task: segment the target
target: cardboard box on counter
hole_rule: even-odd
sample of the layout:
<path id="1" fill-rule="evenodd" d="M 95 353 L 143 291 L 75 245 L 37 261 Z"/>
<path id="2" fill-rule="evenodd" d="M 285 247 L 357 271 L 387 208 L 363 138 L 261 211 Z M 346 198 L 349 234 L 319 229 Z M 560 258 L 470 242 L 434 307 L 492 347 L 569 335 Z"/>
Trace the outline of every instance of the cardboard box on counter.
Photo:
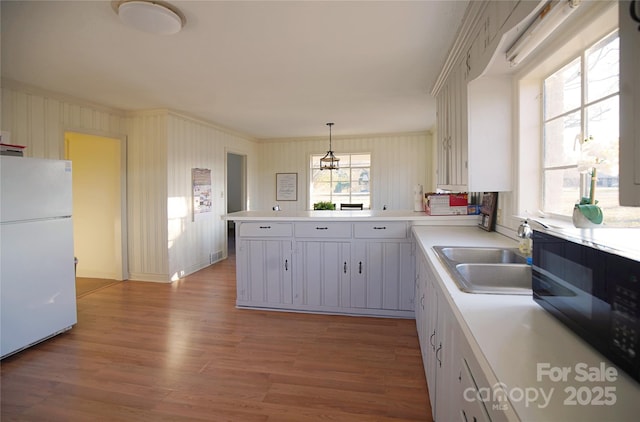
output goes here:
<path id="1" fill-rule="evenodd" d="M 454 194 L 450 193 L 446 194 L 440 193 L 426 193 L 425 197 L 431 205 L 439 204 L 437 205 L 460 206 L 468 206 L 468 193 L 456 193 Z"/>
<path id="2" fill-rule="evenodd" d="M 466 193 L 447 194 L 431 193 L 427 193 L 425 196 L 425 212 L 430 215 L 467 215 L 468 211 L 468 194 Z"/>
<path id="3" fill-rule="evenodd" d="M 467 215 L 467 206 L 441 207 L 433 207 L 425 206 L 425 212 L 430 215 L 436 216 L 453 215 Z"/>

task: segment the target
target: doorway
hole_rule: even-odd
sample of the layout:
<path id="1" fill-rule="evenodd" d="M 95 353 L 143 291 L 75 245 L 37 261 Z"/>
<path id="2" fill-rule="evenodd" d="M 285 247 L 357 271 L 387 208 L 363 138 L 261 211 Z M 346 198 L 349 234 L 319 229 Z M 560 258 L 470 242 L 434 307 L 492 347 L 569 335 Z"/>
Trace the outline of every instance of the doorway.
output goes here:
<path id="1" fill-rule="evenodd" d="M 122 139 L 75 132 L 65 132 L 65 159 L 72 161 L 74 249 L 77 260 L 76 275 L 79 278 L 93 279 L 91 284 L 101 285 L 94 280 L 104 280 L 106 283 L 128 279 L 126 236 L 126 182 L 125 162 L 126 140 Z"/>
<path id="2" fill-rule="evenodd" d="M 238 154 L 231 152 L 227 152 L 226 160 L 227 164 L 226 167 L 227 171 L 226 180 L 227 213 L 242 211 L 246 210 L 246 155 Z M 232 221 L 227 221 L 227 255 L 235 254 L 235 223 Z"/>

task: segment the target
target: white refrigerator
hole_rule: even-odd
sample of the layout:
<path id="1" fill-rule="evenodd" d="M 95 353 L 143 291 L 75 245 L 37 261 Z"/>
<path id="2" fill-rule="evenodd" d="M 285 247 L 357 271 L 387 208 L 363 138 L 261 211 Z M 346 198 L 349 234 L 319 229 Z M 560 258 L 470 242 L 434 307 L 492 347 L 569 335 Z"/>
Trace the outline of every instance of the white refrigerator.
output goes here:
<path id="1" fill-rule="evenodd" d="M 72 214 L 72 169 L 70 161 L 0 156 L 0 302 L 0 359 L 8 356 L 69 329 L 77 322 Z"/>

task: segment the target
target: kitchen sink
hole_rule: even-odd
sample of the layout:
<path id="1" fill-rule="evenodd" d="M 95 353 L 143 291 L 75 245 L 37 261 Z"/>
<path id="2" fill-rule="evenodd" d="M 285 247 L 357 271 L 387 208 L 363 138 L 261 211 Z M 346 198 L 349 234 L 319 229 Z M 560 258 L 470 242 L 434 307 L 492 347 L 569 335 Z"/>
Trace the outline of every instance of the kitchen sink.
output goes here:
<path id="1" fill-rule="evenodd" d="M 531 266 L 524 264 L 456 264 L 456 271 L 461 275 L 464 280 L 464 286 L 461 290 L 474 293 L 532 294 L 532 279 Z"/>
<path id="2" fill-rule="evenodd" d="M 440 249 L 442 254 L 448 259 L 456 262 L 472 264 L 472 263 L 487 264 L 510 263 L 515 263 L 526 264 L 526 259 L 521 255 L 517 254 L 515 249 L 472 247 L 436 247 L 436 250 Z"/>
<path id="3" fill-rule="evenodd" d="M 461 291 L 469 293 L 527 295 L 532 295 L 532 277 L 531 266 L 526 263 L 526 259 L 514 248 L 459 247 L 441 246 L 435 246 L 433 249 L 447 268 L 457 286 Z"/>

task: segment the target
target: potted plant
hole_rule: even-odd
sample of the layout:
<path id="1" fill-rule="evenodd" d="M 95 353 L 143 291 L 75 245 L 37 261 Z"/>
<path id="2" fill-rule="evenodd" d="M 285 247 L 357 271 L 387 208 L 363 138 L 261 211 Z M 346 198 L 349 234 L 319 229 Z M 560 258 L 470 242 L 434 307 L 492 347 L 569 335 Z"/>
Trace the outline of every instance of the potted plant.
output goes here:
<path id="1" fill-rule="evenodd" d="M 574 207 L 572 219 L 575 226 L 579 228 L 585 228 L 596 227 L 602 224 L 603 220 L 603 213 L 595 197 L 597 178 L 597 166 L 603 162 L 599 157 L 589 157 L 590 147 L 593 142 L 593 137 L 590 136 L 581 142 L 581 153 L 585 154 L 585 148 L 589 158 L 580 160 L 582 161 L 578 168 L 580 172 L 580 198 Z"/>
<path id="2" fill-rule="evenodd" d="M 313 209 L 316 210 L 335 210 L 336 208 L 335 204 L 334 204 L 329 201 L 319 201 L 321 202 L 314 203 L 314 205 Z"/>

